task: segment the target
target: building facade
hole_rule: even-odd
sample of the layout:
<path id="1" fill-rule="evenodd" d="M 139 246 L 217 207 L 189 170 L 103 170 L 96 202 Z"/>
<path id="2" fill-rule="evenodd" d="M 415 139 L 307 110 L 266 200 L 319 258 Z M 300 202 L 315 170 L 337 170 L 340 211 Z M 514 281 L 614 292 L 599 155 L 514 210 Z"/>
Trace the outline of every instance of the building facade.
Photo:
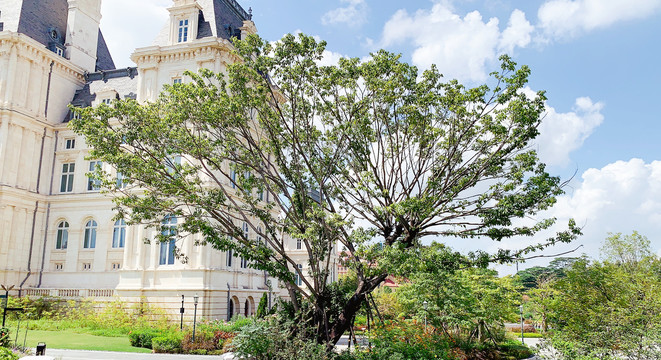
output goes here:
<path id="1" fill-rule="evenodd" d="M 128 301 L 144 299 L 157 306 L 174 311 L 181 306 L 181 295 L 190 301 L 196 293 L 200 299 L 200 315 L 210 318 L 227 318 L 235 314 L 252 315 L 260 298 L 265 292 L 271 300 L 278 295 L 277 283 L 263 272 L 248 268 L 245 262 L 207 246 L 195 246 L 195 235 L 175 244 L 189 259 L 184 263 L 173 256 L 172 244 L 153 241 L 147 245 L 142 240 L 156 237 L 153 229 L 137 226 L 128 226 L 121 220 L 115 222 L 112 202 L 87 175 L 97 167 L 112 172 L 108 166 L 87 158 L 88 150 L 84 139 L 74 134 L 66 125 L 73 115 L 67 106 L 88 107 L 128 97 L 143 102 L 155 100 L 164 85 L 188 81 L 183 72 L 205 68 L 221 73 L 233 60 L 231 39 L 257 32 L 251 17 L 235 0 L 175 0 L 169 9 L 170 19 L 152 46 L 136 49 L 131 58 L 137 67 L 116 69 L 99 28 L 101 0 L 0 0 L 0 284 L 13 285 L 23 294 L 108 299 L 118 296 Z M 294 241 L 290 246 L 294 253 L 303 252 Z"/>

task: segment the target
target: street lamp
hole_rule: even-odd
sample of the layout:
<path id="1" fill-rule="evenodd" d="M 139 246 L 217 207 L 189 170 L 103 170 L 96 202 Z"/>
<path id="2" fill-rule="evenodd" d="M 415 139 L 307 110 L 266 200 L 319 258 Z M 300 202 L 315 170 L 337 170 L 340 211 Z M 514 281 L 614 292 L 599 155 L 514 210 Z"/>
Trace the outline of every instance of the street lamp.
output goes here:
<path id="1" fill-rule="evenodd" d="M 194 296 L 194 323 L 193 332 L 192 341 L 195 342 L 196 324 L 196 314 L 199 297 L 196 293 Z"/>
<path id="2" fill-rule="evenodd" d="M 524 326 L 523 309 L 523 305 L 520 305 L 520 309 L 521 327 L 521 339 L 523 345 L 524 343 Z"/>
<path id="3" fill-rule="evenodd" d="M 183 331 L 183 325 L 184 307 L 184 295 L 182 294 L 181 306 L 180 311 L 180 317 L 181 315 L 180 322 L 180 330 Z"/>
<path id="4" fill-rule="evenodd" d="M 427 331 L 427 315 L 428 303 L 425 299 L 425 301 L 423 301 L 423 307 L 425 311 L 424 318 L 425 334 Z"/>

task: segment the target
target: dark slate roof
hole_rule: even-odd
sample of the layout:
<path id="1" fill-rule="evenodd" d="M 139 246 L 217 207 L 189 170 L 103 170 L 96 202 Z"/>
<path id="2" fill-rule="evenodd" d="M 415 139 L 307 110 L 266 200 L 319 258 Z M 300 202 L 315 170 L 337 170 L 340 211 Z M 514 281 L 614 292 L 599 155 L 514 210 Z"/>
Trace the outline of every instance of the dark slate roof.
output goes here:
<path id="1" fill-rule="evenodd" d="M 60 44 L 64 44 L 66 40 L 67 21 L 68 13 L 68 5 L 67 0 L 23 0 L 18 27 L 18 32 L 24 34 L 48 47 L 52 41 L 50 35 L 51 30 L 56 30 L 60 38 L 56 41 Z"/>
<path id="2" fill-rule="evenodd" d="M 198 4 L 202 7 L 199 17 L 197 39 L 212 37 L 216 37 L 230 40 L 233 37 L 240 37 L 240 32 L 239 28 L 243 26 L 243 21 L 252 19 L 250 12 L 245 11 L 236 0 L 197 0 Z M 168 44 L 169 24 L 168 22 L 155 40 L 154 45 L 164 46 Z"/>
<path id="3" fill-rule="evenodd" d="M 96 69 L 97 71 L 104 70 L 111 70 L 116 68 L 114 62 L 107 46 L 103 35 L 100 29 L 99 31 L 98 40 L 97 54 Z"/>
<path id="4" fill-rule="evenodd" d="M 18 27 L 18 32 L 26 35 L 42 44 L 51 50 L 54 42 L 60 45 L 66 44 L 66 36 L 68 12 L 68 4 L 67 0 L 23 0 Z M 115 66 L 102 34 L 100 32 L 99 36 L 97 52 L 97 69 L 104 70 L 114 69 Z M 53 29 L 57 32 L 58 38 L 54 40 L 51 36 Z"/>
<path id="5" fill-rule="evenodd" d="M 128 67 L 128 68 L 108 70 L 85 74 L 86 83 L 82 89 L 77 90 L 70 104 L 76 107 L 90 107 L 96 99 L 96 93 L 100 91 L 113 90 L 117 93 L 117 99 L 137 99 L 138 71 L 136 67 Z M 72 115 L 68 112 L 63 122 L 68 122 Z"/>
<path id="6" fill-rule="evenodd" d="M 236 36 L 236 30 L 243 26 L 243 21 L 249 19 L 250 15 L 234 0 L 214 0 L 214 12 L 216 20 L 216 32 L 217 36 L 226 39 L 230 39 L 234 36 Z M 240 30 L 239 32 L 239 38 L 240 36 Z"/>

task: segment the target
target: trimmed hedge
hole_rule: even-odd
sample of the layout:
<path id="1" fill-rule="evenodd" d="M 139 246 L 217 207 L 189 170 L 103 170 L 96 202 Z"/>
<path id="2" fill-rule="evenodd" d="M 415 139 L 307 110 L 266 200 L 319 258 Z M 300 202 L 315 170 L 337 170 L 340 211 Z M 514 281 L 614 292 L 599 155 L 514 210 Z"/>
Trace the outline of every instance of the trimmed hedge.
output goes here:
<path id="1" fill-rule="evenodd" d="M 167 334 L 152 338 L 152 349 L 157 353 L 182 353 L 182 347 L 183 337 L 182 333 L 176 332 L 172 332 Z"/>
<path id="2" fill-rule="evenodd" d="M 131 346 L 152 349 L 152 339 L 155 337 L 162 336 L 164 332 L 154 329 L 139 329 L 141 330 L 136 330 L 129 333 L 129 339 Z"/>

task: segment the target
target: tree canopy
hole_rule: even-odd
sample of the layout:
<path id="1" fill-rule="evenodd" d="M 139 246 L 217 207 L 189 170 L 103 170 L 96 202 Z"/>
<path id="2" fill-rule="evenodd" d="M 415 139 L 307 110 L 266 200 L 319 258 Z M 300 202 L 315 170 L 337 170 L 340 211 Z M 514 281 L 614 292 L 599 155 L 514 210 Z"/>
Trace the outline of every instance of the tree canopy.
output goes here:
<path id="1" fill-rule="evenodd" d="M 661 339 L 661 262 L 658 257 L 649 254 L 640 258 L 634 263 L 625 263 L 608 260 L 603 262 L 582 259 L 574 263 L 566 272 L 567 276 L 552 283 L 546 288 L 551 296 L 532 298 L 544 310 L 544 314 L 554 332 L 550 338 L 550 343 L 563 359 L 656 359 L 661 357 L 661 350 L 658 345 Z M 631 241 L 632 236 L 616 237 L 610 235 L 604 246 L 622 245 Z M 619 253 L 628 258 L 640 250 L 632 248 L 630 253 Z M 641 236 L 634 232 L 633 237 L 639 240 Z"/>
<path id="2" fill-rule="evenodd" d="M 421 72 L 390 52 L 378 51 L 365 61 L 342 58 L 337 65 L 320 66 L 326 44 L 304 35 L 288 35 L 274 44 L 254 36 L 235 42 L 235 55 L 241 60 L 227 66 L 227 72 L 218 75 L 206 70 L 187 74 L 191 81 L 165 87 L 157 102 L 141 104 L 131 99 L 80 111 L 82 116 L 70 122 L 72 128 L 87 139 L 91 157 L 113 165 L 129 185 L 121 188 L 110 174 L 97 174 L 114 195 L 119 215 L 133 224 L 146 224 L 168 232 L 163 237 L 199 234 L 217 249 L 234 251 L 251 261 L 251 266 L 268 271 L 288 288 L 295 309 L 301 309 L 300 296 L 312 304 L 309 316 L 317 327 L 319 340 L 335 344 L 368 294 L 382 283 L 397 264 L 407 261 L 425 237 L 491 238 L 496 241 L 513 237 L 531 237 L 554 224 L 555 218 L 537 218 L 539 212 L 552 206 L 563 188 L 559 178 L 548 174 L 531 146 L 544 113 L 544 92 L 530 96 L 524 90 L 530 71 L 503 55 L 500 70 L 492 74 L 491 84 L 468 88 L 455 80 L 445 81 L 436 67 Z M 555 243 L 571 241 L 580 231 L 571 220 L 566 229 L 542 241 L 531 241 L 516 250 L 501 250 L 494 254 L 477 252 L 453 265 L 467 266 L 510 261 Z M 334 294 L 328 283 L 331 273 L 329 258 L 338 243 L 346 249 L 347 265 L 355 272 L 358 280 L 351 296 L 330 307 Z M 286 250 L 285 240 L 300 239 L 308 255 L 309 274 L 299 287 L 293 274 L 300 271 Z M 179 222 L 174 231 L 161 222 L 165 216 L 175 216 Z M 249 224 L 251 237 L 241 227 L 242 221 Z"/>

